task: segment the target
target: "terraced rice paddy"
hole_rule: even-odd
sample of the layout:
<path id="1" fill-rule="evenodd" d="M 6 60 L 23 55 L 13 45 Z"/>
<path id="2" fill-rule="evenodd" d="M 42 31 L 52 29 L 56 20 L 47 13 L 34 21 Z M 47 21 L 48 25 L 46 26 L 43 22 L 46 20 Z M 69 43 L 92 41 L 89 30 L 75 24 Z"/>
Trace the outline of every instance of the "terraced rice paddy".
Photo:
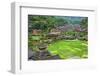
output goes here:
<path id="1" fill-rule="evenodd" d="M 87 41 L 73 40 L 59 40 L 61 41 L 57 41 L 55 42 L 50 44 L 48 47 L 49 53 L 50 51 L 52 55 L 58 55 L 63 59 L 67 59 L 72 58 L 70 59 L 79 58 L 87 58 L 88 52 L 88 46 Z"/>

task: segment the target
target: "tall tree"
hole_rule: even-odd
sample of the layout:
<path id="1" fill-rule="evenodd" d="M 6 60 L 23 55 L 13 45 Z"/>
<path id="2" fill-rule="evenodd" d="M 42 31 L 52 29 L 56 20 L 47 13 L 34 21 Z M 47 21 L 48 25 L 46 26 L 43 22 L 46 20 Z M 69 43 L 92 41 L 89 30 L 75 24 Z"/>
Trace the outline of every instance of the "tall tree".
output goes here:
<path id="1" fill-rule="evenodd" d="M 82 29 L 87 29 L 88 27 L 88 18 L 86 17 L 87 18 L 83 18 L 80 24 Z"/>

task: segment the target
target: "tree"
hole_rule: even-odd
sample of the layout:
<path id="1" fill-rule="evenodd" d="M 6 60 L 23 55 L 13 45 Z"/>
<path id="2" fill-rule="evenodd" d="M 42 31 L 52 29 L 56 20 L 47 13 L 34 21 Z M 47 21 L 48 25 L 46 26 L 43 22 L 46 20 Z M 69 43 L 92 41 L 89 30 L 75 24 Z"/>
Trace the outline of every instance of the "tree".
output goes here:
<path id="1" fill-rule="evenodd" d="M 81 29 L 87 29 L 88 27 L 88 18 L 86 17 L 87 18 L 83 18 L 80 24 L 81 25 Z"/>
<path id="2" fill-rule="evenodd" d="M 81 26 L 80 25 L 82 32 L 79 33 L 79 34 L 81 38 L 82 39 L 87 40 L 87 37 L 88 33 L 87 35 L 88 29 L 88 18 L 87 17 L 83 18 L 80 24 Z"/>
<path id="3" fill-rule="evenodd" d="M 33 28 L 34 29 L 40 29 L 46 32 L 48 32 L 53 28 L 59 26 L 61 26 L 68 23 L 67 20 L 64 19 L 58 16 L 41 16 L 43 15 L 39 16 L 29 15 L 28 18 L 28 24 L 29 32 L 31 32 Z"/>

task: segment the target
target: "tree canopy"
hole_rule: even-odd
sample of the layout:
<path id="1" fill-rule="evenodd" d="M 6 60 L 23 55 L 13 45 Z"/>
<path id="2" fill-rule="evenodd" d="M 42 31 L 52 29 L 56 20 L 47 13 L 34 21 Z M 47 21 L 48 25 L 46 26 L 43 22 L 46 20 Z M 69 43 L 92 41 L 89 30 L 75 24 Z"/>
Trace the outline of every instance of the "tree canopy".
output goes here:
<path id="1" fill-rule="evenodd" d="M 40 29 L 46 31 L 48 31 L 52 28 L 59 26 L 61 26 L 68 23 L 67 20 L 63 19 L 64 18 L 60 18 L 53 16 L 35 16 L 29 15 L 28 18 L 28 26 L 30 30 L 28 31 L 31 31 L 33 29 Z"/>

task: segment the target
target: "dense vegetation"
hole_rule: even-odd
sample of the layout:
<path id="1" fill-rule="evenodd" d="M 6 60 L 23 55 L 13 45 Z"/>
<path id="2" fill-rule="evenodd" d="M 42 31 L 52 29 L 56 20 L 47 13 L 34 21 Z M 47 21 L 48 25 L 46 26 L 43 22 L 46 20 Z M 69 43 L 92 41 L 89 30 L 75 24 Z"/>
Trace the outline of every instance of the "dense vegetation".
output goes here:
<path id="1" fill-rule="evenodd" d="M 87 40 L 88 35 L 87 33 L 88 29 L 87 31 L 88 23 L 88 18 L 86 17 L 74 17 L 68 16 L 70 17 L 66 16 L 44 16 L 28 15 L 28 45 L 29 49 L 31 49 L 33 53 L 33 56 L 28 59 L 38 60 L 55 59 L 61 59 L 78 58 L 87 58 L 88 51 L 87 46 L 88 48 L 87 44 L 88 45 L 87 41 L 88 39 Z"/>

